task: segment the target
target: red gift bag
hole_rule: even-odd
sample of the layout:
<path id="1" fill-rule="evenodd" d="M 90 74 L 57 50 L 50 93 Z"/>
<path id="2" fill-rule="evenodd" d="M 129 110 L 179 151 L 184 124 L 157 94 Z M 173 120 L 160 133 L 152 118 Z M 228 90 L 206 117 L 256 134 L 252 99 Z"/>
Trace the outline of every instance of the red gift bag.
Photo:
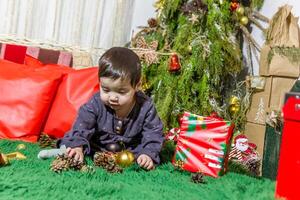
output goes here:
<path id="1" fill-rule="evenodd" d="M 174 165 L 188 171 L 193 172 L 200 172 L 213 177 L 217 177 L 223 174 L 227 169 L 227 164 L 228 156 L 233 130 L 234 125 L 230 122 L 219 118 L 213 117 L 204 117 L 189 113 L 185 112 L 182 118 L 180 127 L 180 131 L 173 161 Z"/>

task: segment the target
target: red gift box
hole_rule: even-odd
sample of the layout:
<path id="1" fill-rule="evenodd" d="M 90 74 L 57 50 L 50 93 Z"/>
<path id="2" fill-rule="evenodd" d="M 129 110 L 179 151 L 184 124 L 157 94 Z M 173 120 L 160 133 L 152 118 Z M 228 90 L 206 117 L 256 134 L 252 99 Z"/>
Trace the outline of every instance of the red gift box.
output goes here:
<path id="1" fill-rule="evenodd" d="M 185 112 L 182 118 L 180 126 L 180 131 L 173 161 L 174 165 L 188 171 L 193 172 L 200 172 L 213 177 L 217 177 L 222 174 L 226 172 L 227 168 L 228 153 L 229 153 L 231 141 L 234 125 L 230 121 L 226 121 L 220 118 L 214 117 L 204 117 L 189 113 Z"/>

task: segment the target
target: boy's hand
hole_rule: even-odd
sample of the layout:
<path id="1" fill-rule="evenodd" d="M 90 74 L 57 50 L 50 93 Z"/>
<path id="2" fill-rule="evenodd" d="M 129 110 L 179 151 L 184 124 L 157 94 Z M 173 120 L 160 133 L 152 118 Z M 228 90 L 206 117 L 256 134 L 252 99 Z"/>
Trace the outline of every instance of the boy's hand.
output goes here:
<path id="1" fill-rule="evenodd" d="M 66 150 L 66 155 L 69 157 L 73 157 L 74 159 L 74 160 L 78 161 L 83 162 L 84 157 L 83 153 L 83 149 L 82 147 L 78 147 L 72 148 L 68 147 Z"/>
<path id="2" fill-rule="evenodd" d="M 137 159 L 137 162 L 139 166 L 148 170 L 154 169 L 154 165 L 153 161 L 149 156 L 145 154 L 141 154 Z"/>

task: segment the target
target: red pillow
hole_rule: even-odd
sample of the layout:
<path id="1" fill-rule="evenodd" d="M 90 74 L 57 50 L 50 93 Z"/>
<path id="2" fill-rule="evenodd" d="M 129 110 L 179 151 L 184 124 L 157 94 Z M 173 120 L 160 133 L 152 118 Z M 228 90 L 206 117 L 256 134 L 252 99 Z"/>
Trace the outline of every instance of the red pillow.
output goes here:
<path id="1" fill-rule="evenodd" d="M 13 63 L 8 61 L 0 60 L 0 83 L 1 87 L 0 94 L 0 138 L 23 140 L 30 142 L 36 142 L 47 116 L 50 107 L 62 77 L 62 73 L 58 71 L 40 70 L 36 70 L 20 64 Z"/>
<path id="2" fill-rule="evenodd" d="M 75 119 L 79 108 L 81 105 L 88 101 L 91 96 L 99 90 L 98 71 L 98 67 L 85 68 L 87 69 L 76 70 L 64 76 L 62 83 L 60 85 L 53 103 L 45 125 L 43 132 L 54 138 L 59 138 L 63 137 L 66 132 L 70 130 Z"/>

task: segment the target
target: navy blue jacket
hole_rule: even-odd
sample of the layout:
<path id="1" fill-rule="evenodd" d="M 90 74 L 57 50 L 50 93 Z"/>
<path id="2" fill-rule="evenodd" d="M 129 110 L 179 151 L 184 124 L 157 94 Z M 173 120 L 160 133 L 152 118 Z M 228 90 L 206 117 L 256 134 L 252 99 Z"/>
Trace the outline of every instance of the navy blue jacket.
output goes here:
<path id="1" fill-rule="evenodd" d="M 105 146 L 112 143 L 123 143 L 126 149 L 132 151 L 137 158 L 141 154 L 145 154 L 151 157 L 156 164 L 160 163 L 159 153 L 161 149 L 164 138 L 163 135 L 163 125 L 157 113 L 152 100 L 140 91 L 136 93 L 136 104 L 126 119 L 118 119 L 111 108 L 107 106 L 101 101 L 99 92 L 94 95 L 87 103 L 80 107 L 77 118 L 71 130 L 65 134 L 63 138 L 58 141 L 58 145 L 66 145 L 66 147 L 74 147 L 83 146 L 84 154 L 90 154 L 92 151 L 105 150 Z"/>

